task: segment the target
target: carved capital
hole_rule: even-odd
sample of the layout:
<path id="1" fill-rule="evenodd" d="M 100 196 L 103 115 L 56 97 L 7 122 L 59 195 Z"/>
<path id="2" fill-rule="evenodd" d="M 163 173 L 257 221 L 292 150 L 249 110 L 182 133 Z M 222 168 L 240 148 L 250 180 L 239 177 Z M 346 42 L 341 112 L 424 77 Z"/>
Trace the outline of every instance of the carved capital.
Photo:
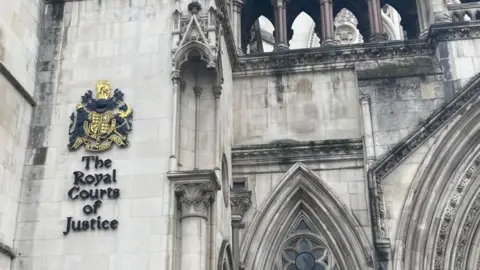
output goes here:
<path id="1" fill-rule="evenodd" d="M 214 85 L 212 91 L 213 89 L 213 94 L 215 98 L 215 99 L 219 99 L 221 95 L 222 91 L 222 86 L 220 85 Z"/>
<path id="2" fill-rule="evenodd" d="M 230 199 L 231 203 L 232 219 L 233 220 L 241 221 L 242 218 L 245 213 L 249 208 L 251 204 L 251 191 L 243 190 L 241 191 L 235 191 L 231 193 L 231 197 Z"/>
<path id="3" fill-rule="evenodd" d="M 181 214 L 181 219 L 188 217 L 198 217 L 207 219 L 207 211 L 210 206 L 215 198 L 215 190 L 212 184 L 208 183 L 193 183 L 189 184 L 175 184 L 175 193 L 178 199 L 179 207 Z"/>
<path id="4" fill-rule="evenodd" d="M 242 0 L 233 0 L 233 2 L 234 6 L 240 8 L 238 11 L 241 12 L 241 8 L 243 7 L 244 3 Z"/>
<path id="5" fill-rule="evenodd" d="M 371 99 L 369 95 L 367 94 L 361 93 L 360 95 L 360 99 L 359 99 L 361 104 L 367 104 L 369 103 Z"/>
<path id="6" fill-rule="evenodd" d="M 193 88 L 196 99 L 197 97 L 198 99 L 201 95 L 203 90 L 201 87 L 195 87 Z"/>
<path id="7" fill-rule="evenodd" d="M 380 262 L 381 261 L 389 261 L 390 256 L 390 252 L 391 248 L 390 241 L 387 239 L 379 239 L 379 241 L 377 241 L 375 245 L 376 247 Z"/>
<path id="8" fill-rule="evenodd" d="M 171 76 L 172 82 L 177 83 L 181 82 L 180 81 L 180 71 L 178 70 L 174 70 L 171 72 Z"/>

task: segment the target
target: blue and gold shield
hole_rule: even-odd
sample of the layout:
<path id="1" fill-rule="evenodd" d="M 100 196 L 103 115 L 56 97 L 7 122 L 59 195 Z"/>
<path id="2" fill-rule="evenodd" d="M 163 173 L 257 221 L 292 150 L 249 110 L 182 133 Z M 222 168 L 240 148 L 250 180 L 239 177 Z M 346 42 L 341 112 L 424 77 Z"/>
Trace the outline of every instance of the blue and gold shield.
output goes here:
<path id="1" fill-rule="evenodd" d="M 124 94 L 118 89 L 114 90 L 113 96 L 111 96 L 111 84 L 107 81 L 101 80 L 97 82 L 97 96 L 93 98 L 91 90 L 87 91 L 82 98 L 82 102 L 77 105 L 76 110 L 70 117 L 72 122 L 69 127 L 69 140 L 68 149 L 75 150 L 84 145 L 86 150 L 96 152 L 104 151 L 110 149 L 114 143 L 120 147 L 124 147 L 128 146 L 128 134 L 132 128 L 133 109 L 123 100 Z"/>

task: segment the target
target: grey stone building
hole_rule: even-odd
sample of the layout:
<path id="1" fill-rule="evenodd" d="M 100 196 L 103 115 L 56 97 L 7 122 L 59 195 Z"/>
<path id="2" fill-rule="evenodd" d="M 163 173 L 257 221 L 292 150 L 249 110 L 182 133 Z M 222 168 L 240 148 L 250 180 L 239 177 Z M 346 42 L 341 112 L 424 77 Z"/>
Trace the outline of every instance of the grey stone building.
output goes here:
<path id="1" fill-rule="evenodd" d="M 141 0 L 0 0 L 0 270 L 247 270 L 480 269 L 480 2 L 450 0 Z"/>

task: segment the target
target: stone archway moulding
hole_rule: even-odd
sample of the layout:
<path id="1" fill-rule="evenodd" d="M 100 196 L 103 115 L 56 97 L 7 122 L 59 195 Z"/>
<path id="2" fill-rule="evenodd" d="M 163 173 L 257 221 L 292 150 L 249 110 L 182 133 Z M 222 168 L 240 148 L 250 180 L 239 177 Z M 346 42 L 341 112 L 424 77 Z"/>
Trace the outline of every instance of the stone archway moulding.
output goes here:
<path id="1" fill-rule="evenodd" d="M 331 247 L 333 252 L 339 260 L 339 264 L 347 269 L 373 269 L 372 245 L 368 241 L 363 230 L 347 208 L 328 186 L 313 172 L 301 163 L 295 163 L 282 178 L 279 183 L 259 208 L 248 228 L 241 247 L 240 262 L 245 270 L 263 269 L 268 270 L 273 265 L 274 257 L 291 225 L 290 223 L 297 221 L 298 212 L 303 212 L 311 220 L 310 224 L 317 224 L 316 230 L 321 232 L 327 244 Z"/>
<path id="2" fill-rule="evenodd" d="M 447 269 L 466 269 L 468 254 L 479 248 L 472 240 L 475 230 L 479 226 L 480 204 L 475 203 L 479 199 L 480 188 L 480 107 L 477 101 L 462 112 L 447 125 L 441 133 L 420 166 L 410 187 L 402 211 L 396 236 L 394 252 L 394 270 L 409 269 L 432 269 L 436 270 Z"/>
<path id="3" fill-rule="evenodd" d="M 218 259 L 217 270 L 234 270 L 233 261 L 233 257 L 231 247 L 228 241 L 229 240 L 223 240 L 221 245 L 219 254 Z"/>

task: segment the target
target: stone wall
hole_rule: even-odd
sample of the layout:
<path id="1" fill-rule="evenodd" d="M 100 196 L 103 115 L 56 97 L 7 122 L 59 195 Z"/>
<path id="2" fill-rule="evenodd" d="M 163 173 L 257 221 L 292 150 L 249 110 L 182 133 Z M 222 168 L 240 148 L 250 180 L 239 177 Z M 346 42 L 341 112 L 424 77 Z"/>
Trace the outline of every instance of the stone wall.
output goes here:
<path id="1" fill-rule="evenodd" d="M 108 1 L 80 1 L 46 5 L 45 27 L 37 76 L 37 91 L 35 95 L 38 105 L 33 118 L 28 147 L 29 156 L 37 157 L 26 161 L 21 203 L 14 246 L 21 252 L 13 269 L 43 269 L 47 270 L 79 268 L 95 269 L 170 269 L 173 259 L 169 247 L 172 243 L 169 221 L 174 219 L 174 196 L 169 180 L 165 177 L 170 153 L 171 79 L 170 27 L 171 4 L 160 1 L 133 1 L 112 0 Z M 108 79 L 114 88 L 118 88 L 124 92 L 126 101 L 134 110 L 133 130 L 129 138 L 130 146 L 123 150 L 115 146 L 110 151 L 99 154 L 102 159 L 110 159 L 117 170 L 117 187 L 122 192 L 118 200 L 104 200 L 99 211 L 103 219 L 116 219 L 120 222 L 117 231 L 93 231 L 62 234 L 65 229 L 67 216 L 79 220 L 90 219 L 82 211 L 82 207 L 90 201 L 72 201 L 66 194 L 73 185 L 73 172 L 85 168 L 80 158 L 88 154 L 82 149 L 72 153 L 67 150 L 69 117 L 87 90 L 91 89 L 96 96 L 95 84 L 98 79 Z"/>
<path id="2" fill-rule="evenodd" d="M 2 8 L 0 11 L 0 61 L 13 75 L 16 79 L 27 91 L 31 96 L 34 91 L 35 74 L 37 55 L 39 48 L 39 40 L 41 36 L 41 29 L 40 25 L 43 14 L 43 1 L 23 0 L 15 1 L 1 0 L 0 5 Z"/>
<path id="3" fill-rule="evenodd" d="M 452 98 L 453 94 L 444 86 L 441 75 L 429 75 L 431 76 L 417 77 L 391 78 L 368 80 L 361 80 L 359 83 L 360 92 L 371 97 L 371 110 L 376 156 L 380 157 L 399 142 L 418 129 L 419 125 L 425 120 L 446 101 Z"/>
<path id="4" fill-rule="evenodd" d="M 2 102 L 0 109 L 0 136 L 2 140 L 0 148 L 0 203 L 0 269 L 10 269 L 10 257 L 16 255 L 13 249 L 17 215 L 19 204 L 22 181 L 23 167 L 28 136 L 28 132 L 33 102 L 32 97 L 34 90 L 35 71 L 39 40 L 41 33 L 40 24 L 42 20 L 43 1 L 35 1 L 25 0 L 12 2 L 1 0 L 0 19 L 0 95 Z M 44 155 L 29 157 L 38 161 L 44 159 Z"/>
<path id="5" fill-rule="evenodd" d="M 398 227 L 402 211 L 406 210 L 404 208 L 405 200 L 419 168 L 429 152 L 433 147 L 438 136 L 438 134 L 430 138 L 404 161 L 389 174 L 386 178 L 381 181 L 384 189 L 384 195 L 388 220 L 389 237 L 392 241 L 392 245 L 395 245 L 395 239 L 397 239 L 397 227 Z"/>
<path id="6" fill-rule="evenodd" d="M 445 83 L 447 87 L 452 89 L 452 91 L 457 92 L 474 76 L 480 72 L 480 38 L 471 38 L 473 39 L 455 40 L 439 43 L 437 49 L 436 55 L 443 69 L 445 76 Z"/>
<path id="7" fill-rule="evenodd" d="M 0 95 L 4 103 L 0 107 L 0 138 L 1 138 L 0 155 L 0 245 L 6 245 L 11 249 L 13 246 L 13 242 L 16 229 L 16 221 L 20 194 L 22 183 L 23 166 L 25 158 L 25 150 L 27 145 L 28 133 L 32 107 L 18 91 L 15 87 L 8 82 L 4 77 L 0 75 Z M 2 252 L 0 247 L 0 269 L 10 269 L 10 258 Z M 38 155 L 27 157 L 33 162 L 45 161 L 45 155 Z"/>
<path id="8" fill-rule="evenodd" d="M 278 140 L 296 140 L 300 141 L 357 138 L 361 137 L 359 114 L 359 96 L 355 72 L 350 69 L 340 69 L 298 73 L 288 72 L 278 72 L 268 76 L 254 76 L 244 77 L 236 76 L 234 80 L 235 95 L 234 100 L 234 144 L 239 145 L 246 144 L 267 143 Z"/>

